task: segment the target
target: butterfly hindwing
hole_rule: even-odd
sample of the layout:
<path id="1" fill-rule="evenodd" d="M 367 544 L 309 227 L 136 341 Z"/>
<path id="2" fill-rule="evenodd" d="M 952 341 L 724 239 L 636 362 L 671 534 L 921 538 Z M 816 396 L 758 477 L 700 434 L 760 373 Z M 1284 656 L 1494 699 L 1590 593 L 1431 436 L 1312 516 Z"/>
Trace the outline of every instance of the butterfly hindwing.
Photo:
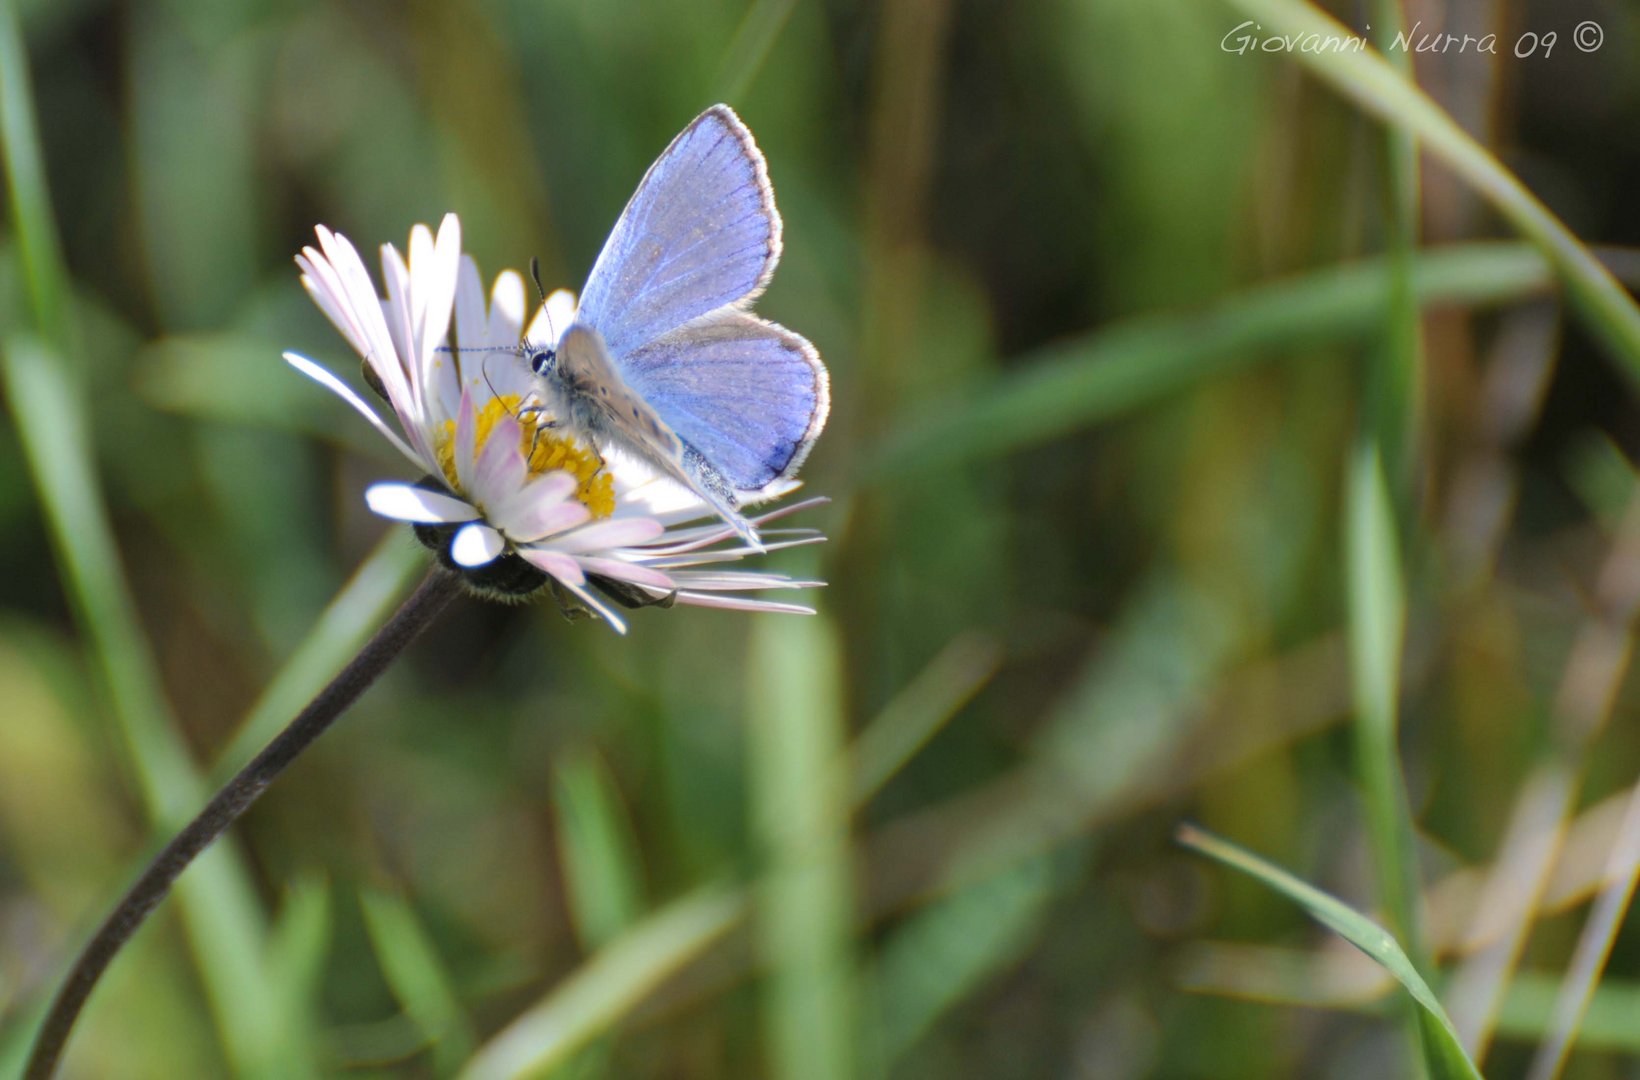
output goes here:
<path id="1" fill-rule="evenodd" d="M 652 407 L 664 424 L 713 468 L 740 502 L 755 501 L 762 491 L 796 471 L 822 427 L 830 405 L 826 371 L 813 346 L 798 334 L 734 308 L 693 322 L 624 356 L 621 366 L 627 385 Z"/>
<path id="2" fill-rule="evenodd" d="M 767 283 L 779 258 L 782 231 L 762 154 L 744 124 L 727 106 L 717 105 L 703 113 L 684 129 L 650 167 L 611 233 L 582 291 L 577 319 L 598 330 L 618 364 L 632 351 L 692 320 L 726 306 L 748 304 Z"/>

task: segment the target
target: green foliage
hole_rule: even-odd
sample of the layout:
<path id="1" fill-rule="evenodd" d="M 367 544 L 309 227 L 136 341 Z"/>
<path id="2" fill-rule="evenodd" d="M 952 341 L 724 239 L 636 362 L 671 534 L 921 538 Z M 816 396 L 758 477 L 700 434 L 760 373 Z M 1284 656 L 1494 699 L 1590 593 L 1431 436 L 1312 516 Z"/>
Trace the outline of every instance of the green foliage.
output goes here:
<path id="1" fill-rule="evenodd" d="M 1266 37 L 1338 30 L 1331 16 L 1299 0 L 1048 0 L 1044 3 L 494 0 L 371 6 L 191 0 L 0 0 L 0 463 L 0 1054 L 9 1076 L 72 949 L 157 845 L 345 663 L 422 572 L 425 551 L 363 509 L 361 489 L 406 468 L 355 416 L 278 360 L 289 347 L 349 376 L 357 360 L 303 293 L 289 258 L 324 222 L 366 254 L 453 209 L 486 276 L 539 256 L 549 285 L 578 285 L 647 161 L 702 106 L 727 97 L 765 148 L 785 223 L 785 254 L 760 310 L 814 339 L 832 370 L 833 418 L 803 475 L 829 543 L 769 556 L 772 567 L 829 581 L 813 620 L 688 609 L 634 611 L 626 640 L 552 609 L 461 603 L 196 867 L 111 971 L 76 1032 L 64 1075 L 600 1077 L 1297 1077 L 1407 1071 L 1411 1015 L 1433 1075 L 1514 1074 L 1564 1030 L 1554 1003 L 1576 947 L 1606 959 L 1567 1072 L 1595 1080 L 1632 1068 L 1638 954 L 1631 929 L 1576 944 L 1640 758 L 1624 604 L 1640 363 L 1639 258 L 1606 242 L 1636 234 L 1635 175 L 1621 147 L 1640 110 L 1621 90 L 1640 40 L 1615 12 L 1598 51 L 1576 49 L 1567 23 L 1552 57 L 1395 54 L 1222 48 L 1243 18 Z M 1521 909 L 1478 934 L 1509 825 L 1546 767 L 1563 779 L 1564 834 L 1513 887 Z M 1267 853 L 1316 887 L 1206 840 L 1273 890 L 1205 867 L 1166 840 L 1185 816 Z M 1344 983 L 1290 900 L 1390 971 Z M 1378 0 L 1357 27 L 1382 46 L 1401 5 Z"/>

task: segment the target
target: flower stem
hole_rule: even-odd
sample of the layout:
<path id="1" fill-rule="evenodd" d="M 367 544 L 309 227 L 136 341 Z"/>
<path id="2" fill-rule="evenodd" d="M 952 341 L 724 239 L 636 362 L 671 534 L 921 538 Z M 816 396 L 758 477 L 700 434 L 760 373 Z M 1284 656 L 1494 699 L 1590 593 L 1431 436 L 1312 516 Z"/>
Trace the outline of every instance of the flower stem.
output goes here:
<path id="1" fill-rule="evenodd" d="M 58 992 L 36 1038 L 24 1076 L 25 1080 L 49 1080 L 78 1016 L 103 972 L 189 864 L 250 807 L 274 779 L 327 729 L 461 591 L 460 577 L 435 566 L 419 587 L 349 663 L 286 728 L 216 794 L 198 815 L 154 858 L 79 955 Z"/>

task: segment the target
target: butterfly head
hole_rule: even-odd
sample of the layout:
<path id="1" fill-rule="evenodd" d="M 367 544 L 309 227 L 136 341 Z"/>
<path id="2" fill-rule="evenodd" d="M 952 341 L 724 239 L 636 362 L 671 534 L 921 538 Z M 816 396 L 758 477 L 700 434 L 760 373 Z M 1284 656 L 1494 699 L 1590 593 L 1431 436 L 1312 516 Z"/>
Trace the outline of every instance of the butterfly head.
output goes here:
<path id="1" fill-rule="evenodd" d="M 539 378 L 546 378 L 556 373 L 557 365 L 557 349 L 551 346 L 525 344 L 523 351 L 525 360 L 531 371 Z"/>

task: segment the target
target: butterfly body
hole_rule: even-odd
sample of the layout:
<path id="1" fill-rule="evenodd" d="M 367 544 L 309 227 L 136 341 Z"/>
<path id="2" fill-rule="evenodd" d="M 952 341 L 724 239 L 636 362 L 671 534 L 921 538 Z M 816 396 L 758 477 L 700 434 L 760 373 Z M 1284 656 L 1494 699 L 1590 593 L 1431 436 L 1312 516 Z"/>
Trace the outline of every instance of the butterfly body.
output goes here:
<path id="1" fill-rule="evenodd" d="M 652 165 L 612 231 L 582 291 L 575 319 L 552 348 L 528 350 L 545 407 L 597 440 L 630 452 L 694 491 L 753 545 L 756 531 L 738 512 L 742 506 L 774 493 L 795 473 L 824 424 L 829 406 L 827 373 L 808 340 L 747 310 L 772 275 L 780 253 L 781 225 L 761 153 L 738 117 L 721 104 L 695 118 Z"/>

